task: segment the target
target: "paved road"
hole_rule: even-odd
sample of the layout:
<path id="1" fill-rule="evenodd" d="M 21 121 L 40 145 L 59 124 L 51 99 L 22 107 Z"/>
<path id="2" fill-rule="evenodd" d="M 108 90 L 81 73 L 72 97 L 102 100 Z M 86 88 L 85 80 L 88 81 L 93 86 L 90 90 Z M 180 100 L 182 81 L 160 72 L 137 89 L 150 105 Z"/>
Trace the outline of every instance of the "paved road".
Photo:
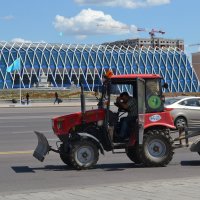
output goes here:
<path id="1" fill-rule="evenodd" d="M 51 125 L 50 118 L 55 115 L 66 114 L 80 109 L 78 108 L 67 108 L 56 107 L 52 108 L 0 108 L 0 199 L 87 199 L 128 199 L 135 197 L 134 199 L 158 199 L 162 193 L 162 199 L 171 199 L 173 193 L 177 197 L 182 195 L 182 199 L 195 199 L 200 198 L 198 190 L 200 177 L 199 172 L 200 160 L 197 154 L 189 152 L 189 149 L 177 149 L 174 158 L 170 164 L 164 168 L 143 168 L 135 165 L 123 154 L 115 154 L 107 153 L 106 156 L 101 156 L 96 168 L 88 171 L 79 171 L 73 170 L 63 164 L 60 159 L 58 154 L 52 152 L 47 157 L 44 163 L 41 163 L 32 157 L 32 151 L 35 147 L 37 143 L 36 136 L 33 134 L 33 130 L 39 130 L 43 131 L 50 141 L 50 143 L 55 145 L 56 138 L 51 130 Z M 163 195 L 166 191 L 170 191 L 169 195 Z"/>
<path id="2" fill-rule="evenodd" d="M 51 190 L 39 192 L 31 192 L 18 194 L 14 194 L 4 195 L 0 196 L 0 200 L 33 200 L 37 199 L 44 200 L 89 200 L 100 200 L 104 199 L 113 200 L 133 200 L 131 199 L 138 200 L 170 200 L 174 199 L 179 200 L 177 199 L 184 200 L 199 200 L 200 196 L 199 191 L 199 186 L 200 178 L 191 179 L 190 177 L 186 179 L 160 180 L 148 181 L 137 183 L 132 182 L 132 183 L 111 184 L 107 184 L 96 186 L 91 186 L 89 187 L 84 185 L 80 188 L 72 188 L 55 190 Z"/>

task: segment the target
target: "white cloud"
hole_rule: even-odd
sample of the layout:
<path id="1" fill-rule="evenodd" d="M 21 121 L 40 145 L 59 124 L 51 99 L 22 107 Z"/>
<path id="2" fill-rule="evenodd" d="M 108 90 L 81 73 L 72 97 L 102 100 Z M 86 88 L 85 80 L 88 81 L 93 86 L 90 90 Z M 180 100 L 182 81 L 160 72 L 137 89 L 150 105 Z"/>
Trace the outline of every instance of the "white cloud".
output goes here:
<path id="1" fill-rule="evenodd" d="M 6 16 L 0 17 L 0 19 L 4 20 L 9 21 L 14 19 L 14 16 L 12 15 L 8 15 Z"/>
<path id="2" fill-rule="evenodd" d="M 25 43 L 32 43 L 32 41 L 23 39 L 21 38 L 15 38 L 10 41 L 12 42 Z"/>
<path id="3" fill-rule="evenodd" d="M 76 16 L 69 18 L 63 16 L 57 15 L 54 20 L 53 24 L 56 30 L 62 34 L 59 35 L 72 35 L 77 37 L 78 38 L 82 39 L 90 35 L 105 35 L 122 34 L 135 33 L 137 32 L 137 28 L 133 25 L 130 26 L 120 22 L 113 19 L 111 15 L 103 14 L 105 13 L 101 11 L 97 11 L 90 9 L 85 9 L 76 15 Z"/>
<path id="4" fill-rule="evenodd" d="M 93 5 L 108 6 L 117 7 L 134 8 L 150 6 L 155 6 L 160 5 L 167 4 L 171 2 L 171 0 L 100 0 L 74 0 L 77 4 L 84 5 Z"/>
<path id="5" fill-rule="evenodd" d="M 15 38 L 11 40 L 11 42 L 20 43 L 47 43 L 43 40 L 35 42 L 31 41 L 32 40 L 27 40 L 20 38 Z"/>
<path id="6" fill-rule="evenodd" d="M 147 5 L 153 6 L 158 5 L 168 4 L 172 1 L 170 0 L 146 0 Z"/>

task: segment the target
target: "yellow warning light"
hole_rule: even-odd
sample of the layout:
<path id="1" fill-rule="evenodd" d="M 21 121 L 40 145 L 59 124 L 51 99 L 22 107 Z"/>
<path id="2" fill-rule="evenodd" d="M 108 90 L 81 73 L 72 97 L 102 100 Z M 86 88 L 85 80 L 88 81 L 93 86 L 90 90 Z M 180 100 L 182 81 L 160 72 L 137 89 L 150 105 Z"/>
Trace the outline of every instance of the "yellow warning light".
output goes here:
<path id="1" fill-rule="evenodd" d="M 106 77 L 109 78 L 111 78 L 113 74 L 114 73 L 110 70 L 109 69 L 106 73 Z"/>

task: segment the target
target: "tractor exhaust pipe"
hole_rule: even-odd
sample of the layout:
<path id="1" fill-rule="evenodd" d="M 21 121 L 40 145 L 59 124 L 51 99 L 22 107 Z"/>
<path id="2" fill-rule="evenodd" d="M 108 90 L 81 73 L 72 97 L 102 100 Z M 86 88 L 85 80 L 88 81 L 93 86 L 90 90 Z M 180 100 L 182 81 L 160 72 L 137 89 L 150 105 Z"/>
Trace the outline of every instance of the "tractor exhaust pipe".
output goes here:
<path id="1" fill-rule="evenodd" d="M 86 107 L 85 104 L 85 98 L 83 85 L 84 84 L 80 83 L 81 91 L 80 100 L 81 98 L 81 108 L 82 116 L 84 116 L 85 112 L 86 109 L 84 108 Z"/>

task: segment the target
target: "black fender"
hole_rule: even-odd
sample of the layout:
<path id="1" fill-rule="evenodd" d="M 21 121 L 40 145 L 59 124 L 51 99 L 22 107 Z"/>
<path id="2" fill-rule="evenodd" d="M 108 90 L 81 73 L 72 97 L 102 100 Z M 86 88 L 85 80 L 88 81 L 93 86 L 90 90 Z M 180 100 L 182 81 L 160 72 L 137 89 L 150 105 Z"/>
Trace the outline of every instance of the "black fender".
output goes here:
<path id="1" fill-rule="evenodd" d="M 193 152 L 200 152 L 200 138 L 199 138 L 194 142 L 193 143 L 190 148 L 190 151 Z"/>
<path id="2" fill-rule="evenodd" d="M 101 143 L 97 138 L 92 135 L 87 133 L 81 132 L 82 133 L 77 133 L 77 135 L 78 135 L 83 139 L 88 139 L 94 142 L 100 150 L 101 154 L 105 155 L 104 154 L 104 149 Z"/>

